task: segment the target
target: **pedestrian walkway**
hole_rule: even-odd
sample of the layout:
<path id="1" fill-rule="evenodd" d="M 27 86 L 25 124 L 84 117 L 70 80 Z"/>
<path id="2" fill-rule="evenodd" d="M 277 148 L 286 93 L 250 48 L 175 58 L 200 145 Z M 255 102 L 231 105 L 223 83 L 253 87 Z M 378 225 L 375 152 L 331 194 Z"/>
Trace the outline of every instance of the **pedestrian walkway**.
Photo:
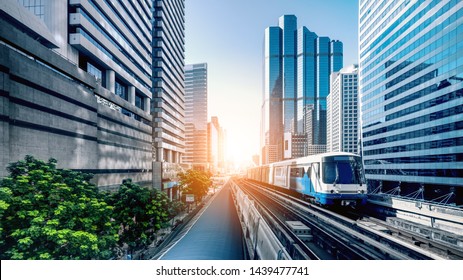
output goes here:
<path id="1" fill-rule="evenodd" d="M 156 255 L 153 259 L 170 260 L 236 260 L 243 259 L 243 252 L 242 233 L 240 224 L 232 198 L 230 186 L 227 184 L 215 195 L 209 201 L 192 220 L 190 224 L 186 226 L 174 241 L 161 252 Z"/>

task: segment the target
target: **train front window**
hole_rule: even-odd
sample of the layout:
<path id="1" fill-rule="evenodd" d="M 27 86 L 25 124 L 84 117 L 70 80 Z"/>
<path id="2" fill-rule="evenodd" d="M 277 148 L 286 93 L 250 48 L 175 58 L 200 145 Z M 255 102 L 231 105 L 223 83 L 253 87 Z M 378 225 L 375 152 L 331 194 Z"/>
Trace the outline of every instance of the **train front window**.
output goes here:
<path id="1" fill-rule="evenodd" d="M 329 184 L 363 184 L 364 180 L 362 164 L 360 158 L 351 156 L 333 156 L 329 157 L 325 157 L 323 160 L 323 182 Z"/>

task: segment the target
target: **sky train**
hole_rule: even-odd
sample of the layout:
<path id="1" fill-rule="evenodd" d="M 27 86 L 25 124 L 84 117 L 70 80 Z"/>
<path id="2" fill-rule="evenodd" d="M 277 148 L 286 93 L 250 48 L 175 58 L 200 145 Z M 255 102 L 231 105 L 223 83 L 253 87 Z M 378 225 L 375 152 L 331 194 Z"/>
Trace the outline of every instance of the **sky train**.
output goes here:
<path id="1" fill-rule="evenodd" d="M 331 152 L 294 159 L 287 160 L 253 168 L 247 169 L 247 178 L 273 185 L 278 187 L 295 191 L 302 194 L 306 198 L 317 204 L 325 206 L 330 206 L 337 205 L 346 206 L 365 205 L 367 198 L 367 187 L 362 162 L 360 156 L 352 153 L 340 152 Z"/>

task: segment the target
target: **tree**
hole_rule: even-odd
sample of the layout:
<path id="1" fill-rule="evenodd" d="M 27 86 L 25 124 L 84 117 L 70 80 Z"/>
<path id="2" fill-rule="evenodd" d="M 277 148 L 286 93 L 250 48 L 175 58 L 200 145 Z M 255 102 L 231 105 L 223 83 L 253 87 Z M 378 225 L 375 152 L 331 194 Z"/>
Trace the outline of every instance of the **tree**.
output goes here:
<path id="1" fill-rule="evenodd" d="M 203 171 L 190 169 L 183 173 L 179 174 L 180 181 L 180 185 L 181 185 L 184 193 L 189 194 L 194 194 L 197 200 L 202 200 L 203 196 L 207 195 L 208 189 L 211 185 L 210 174 Z"/>
<path id="2" fill-rule="evenodd" d="M 153 240 L 154 233 L 161 228 L 164 223 L 168 221 L 168 210 L 169 206 L 167 197 L 165 193 L 154 190 L 141 187 L 130 180 L 125 180 L 117 192 L 111 195 L 110 202 L 114 207 L 114 217 L 116 221 L 120 226 L 120 238 L 119 242 L 120 246 L 127 244 L 130 251 L 150 244 Z"/>
<path id="3" fill-rule="evenodd" d="M 1 236 L 0 249 L 0 258 L 5 259 L 107 259 L 111 258 L 118 239 L 117 226 L 111 219 L 113 207 L 107 204 L 95 185 L 89 183 L 92 175 L 74 171 L 57 169 L 55 159 L 51 159 L 47 162 L 42 161 L 26 155 L 25 160 L 10 164 L 8 168 L 10 175 L 0 181 L 0 232 Z"/>

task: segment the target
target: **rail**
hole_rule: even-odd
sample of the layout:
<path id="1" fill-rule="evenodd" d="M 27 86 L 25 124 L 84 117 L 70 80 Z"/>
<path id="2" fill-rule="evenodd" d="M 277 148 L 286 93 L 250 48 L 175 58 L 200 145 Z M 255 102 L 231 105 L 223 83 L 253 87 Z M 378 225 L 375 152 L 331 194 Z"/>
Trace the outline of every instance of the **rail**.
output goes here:
<path id="1" fill-rule="evenodd" d="M 365 227 L 359 223 L 343 216 L 306 202 L 297 199 L 277 191 L 271 191 L 267 188 L 264 188 L 255 183 L 246 182 L 245 184 L 252 185 L 261 192 L 273 197 L 275 202 L 279 203 L 293 213 L 297 218 L 305 223 L 309 226 L 317 229 L 320 234 L 325 234 L 327 238 L 331 238 L 338 251 L 344 252 L 351 252 L 346 256 L 362 259 L 444 259 L 440 255 L 433 253 L 408 243 L 396 237 Z M 333 236 L 343 236 L 337 238 L 333 238 Z M 345 241 L 344 245 L 340 244 Z"/>

